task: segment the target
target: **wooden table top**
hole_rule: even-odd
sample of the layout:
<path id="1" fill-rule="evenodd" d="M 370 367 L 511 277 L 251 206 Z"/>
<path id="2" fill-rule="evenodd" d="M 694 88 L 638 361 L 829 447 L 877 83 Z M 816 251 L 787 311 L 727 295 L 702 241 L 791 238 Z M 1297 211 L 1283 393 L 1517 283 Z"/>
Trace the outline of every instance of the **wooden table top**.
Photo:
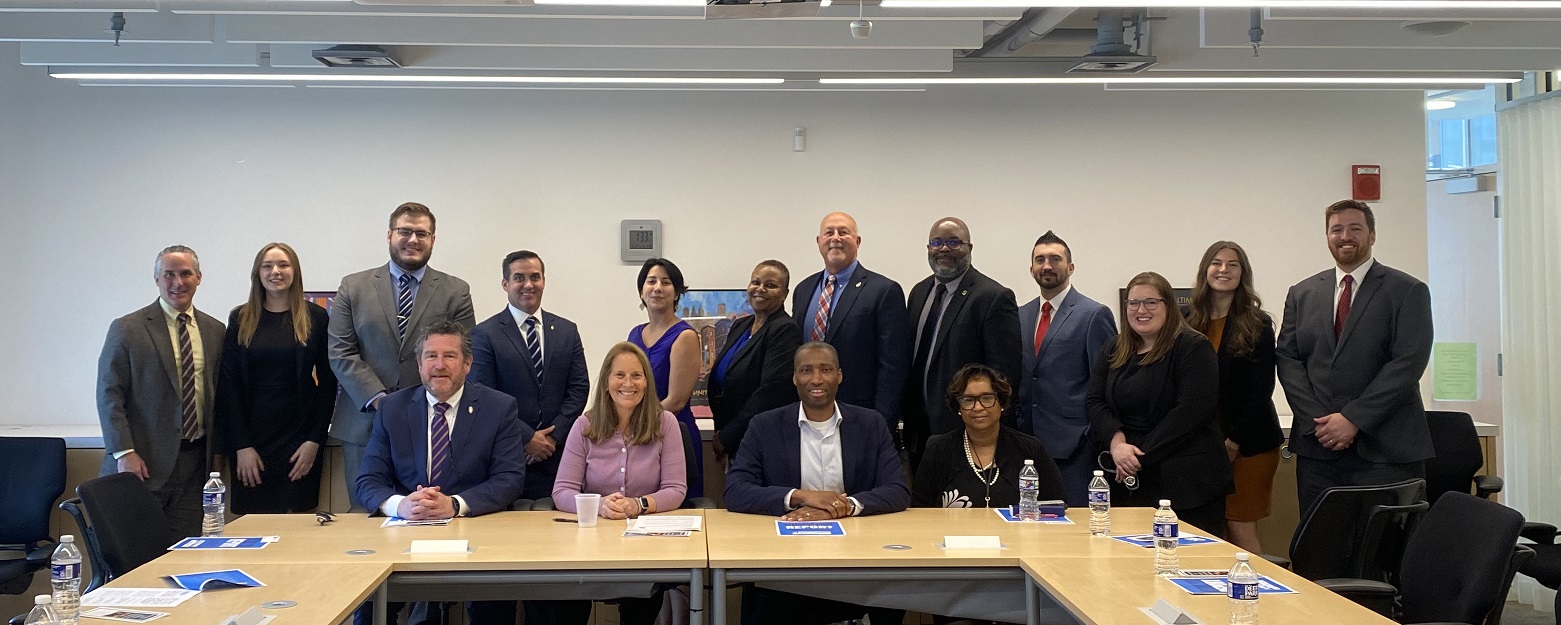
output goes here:
<path id="1" fill-rule="evenodd" d="M 1021 559 L 1021 566 L 1044 590 L 1085 625 L 1111 625 L 1152 622 L 1139 609 L 1162 599 L 1211 625 L 1227 623 L 1229 616 L 1229 601 L 1224 595 L 1191 595 L 1153 573 L 1152 559 L 1027 557 Z M 1259 601 L 1259 620 L 1265 625 L 1314 625 L 1318 623 L 1337 625 L 1394 625 L 1391 621 L 1267 561 L 1254 557 L 1251 562 L 1257 571 L 1299 592 L 1295 594 L 1263 595 Z M 1228 569 L 1234 562 L 1234 557 L 1190 556 L 1179 553 L 1181 569 Z"/>
<path id="2" fill-rule="evenodd" d="M 381 528 L 384 518 L 345 513 L 321 527 L 310 514 L 244 516 L 226 525 L 225 536 L 281 536 L 279 541 L 259 550 L 174 551 L 156 560 L 160 563 L 199 563 L 213 566 L 249 562 L 374 562 L 391 564 L 393 571 L 512 570 L 703 568 L 707 564 L 704 532 L 696 532 L 688 537 L 623 537 L 626 522 L 601 519 L 595 528 L 579 528 L 571 513 L 529 511 L 496 513 L 472 518 L 460 518 L 445 526 Z M 412 540 L 438 540 L 468 540 L 471 551 L 464 554 L 407 554 Z M 373 550 L 369 555 L 347 555 L 348 550 Z M 700 510 L 679 510 L 677 514 L 700 515 Z M 570 519 L 567 523 L 553 521 L 557 518 Z"/>
<path id="3" fill-rule="evenodd" d="M 271 601 L 288 600 L 296 602 L 294 607 L 260 610 L 265 614 L 276 615 L 276 623 L 336 624 L 348 619 L 352 613 L 389 575 L 390 568 L 387 564 L 364 562 L 354 564 L 320 563 L 308 565 L 255 563 L 214 567 L 190 563 L 174 564 L 159 560 L 139 567 L 106 585 L 118 588 L 175 588 L 174 582 L 162 578 L 167 575 L 192 573 L 238 567 L 267 586 L 252 588 L 228 588 L 203 591 L 178 606 L 171 608 L 135 608 L 139 610 L 166 612 L 171 615 L 155 620 L 158 625 L 211 624 Z M 94 619 L 82 619 L 83 623 L 111 623 Z"/>
<path id="4" fill-rule="evenodd" d="M 706 510 L 710 566 L 714 568 L 885 567 L 1018 567 L 1020 557 L 1152 558 L 1152 550 L 1105 538 L 1094 538 L 1088 535 L 1087 510 L 1071 525 L 1008 523 L 988 509 L 911 509 L 900 513 L 840 519 L 846 536 L 777 536 L 775 517 L 734 513 L 722 510 Z M 1152 508 L 1118 508 L 1112 510 L 1113 528 L 1118 534 L 1148 533 L 1151 528 Z M 999 536 L 1004 548 L 999 550 L 945 550 L 938 547 L 947 535 Z M 1224 542 L 1185 548 L 1203 555 L 1234 558 L 1235 548 Z M 886 549 L 885 545 L 905 545 L 910 549 Z"/>

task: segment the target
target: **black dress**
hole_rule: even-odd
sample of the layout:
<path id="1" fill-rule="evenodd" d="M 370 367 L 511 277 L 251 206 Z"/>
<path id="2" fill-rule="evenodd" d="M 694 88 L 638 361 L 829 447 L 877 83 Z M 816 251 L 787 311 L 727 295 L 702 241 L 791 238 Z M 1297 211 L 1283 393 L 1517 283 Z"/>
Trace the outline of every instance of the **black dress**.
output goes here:
<path id="1" fill-rule="evenodd" d="M 965 428 L 930 438 L 913 483 L 912 507 L 975 508 L 998 508 L 1016 505 L 1019 501 L 1018 478 L 1026 459 L 1033 460 L 1039 476 L 1039 499 L 1044 500 L 1063 500 L 1066 494 L 1059 469 L 1040 441 L 1034 437 L 1003 425 L 998 434 L 996 450 L 996 470 L 987 470 L 977 474 L 971 467 L 964 450 Z"/>
<path id="2" fill-rule="evenodd" d="M 295 338 L 291 312 L 263 311 L 249 347 L 238 346 L 238 310 L 230 316 L 219 388 L 219 418 L 234 478 L 229 486 L 233 514 L 280 513 L 312 510 L 318 506 L 320 476 L 325 454 L 324 446 L 337 382 L 330 369 L 326 353 L 325 332 L 328 319 L 323 309 L 311 303 L 307 311 L 312 315 L 309 343 L 300 345 Z M 254 447 L 264 465 L 259 486 L 246 488 L 237 478 L 237 450 Z M 291 457 L 305 441 L 320 444 L 310 473 L 295 482 L 288 477 L 293 467 Z"/>

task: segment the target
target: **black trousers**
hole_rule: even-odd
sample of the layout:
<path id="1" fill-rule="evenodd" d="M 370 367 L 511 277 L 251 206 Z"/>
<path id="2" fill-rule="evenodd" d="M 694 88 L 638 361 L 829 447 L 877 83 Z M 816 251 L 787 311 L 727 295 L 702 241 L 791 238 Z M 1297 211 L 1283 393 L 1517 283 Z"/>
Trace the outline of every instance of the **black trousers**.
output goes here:
<path id="1" fill-rule="evenodd" d="M 1367 486 L 1388 484 L 1425 477 L 1424 462 L 1398 463 L 1376 463 L 1363 459 L 1356 454 L 1354 448 L 1350 446 L 1338 458 L 1326 459 L 1311 458 L 1298 455 L 1296 470 L 1299 507 L 1302 519 L 1306 518 L 1317 500 L 1326 489 L 1336 486 Z"/>
<path id="2" fill-rule="evenodd" d="M 153 491 L 167 517 L 175 538 L 196 537 L 201 535 L 203 515 L 202 496 L 204 485 L 208 478 L 208 462 L 205 437 L 199 440 L 182 442 L 170 475 L 162 487 Z"/>

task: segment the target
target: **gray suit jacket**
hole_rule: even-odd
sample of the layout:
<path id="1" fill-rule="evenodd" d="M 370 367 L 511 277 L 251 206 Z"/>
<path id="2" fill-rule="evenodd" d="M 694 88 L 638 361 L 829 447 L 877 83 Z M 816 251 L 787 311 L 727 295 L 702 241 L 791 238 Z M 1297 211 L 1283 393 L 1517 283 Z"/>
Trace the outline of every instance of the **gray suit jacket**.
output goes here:
<path id="1" fill-rule="evenodd" d="M 416 341 L 422 330 L 435 321 L 446 319 L 455 321 L 469 329 L 476 324 L 468 283 L 429 267 L 419 286 L 405 337 L 398 337 L 393 279 L 388 264 L 345 276 L 332 302 L 330 314 L 328 350 L 332 370 L 344 391 L 338 395 L 330 430 L 331 435 L 346 443 L 365 445 L 369 440 L 374 413 L 363 408 L 375 395 L 421 384 L 417 368 Z"/>
<path id="2" fill-rule="evenodd" d="M 169 477 L 179 451 L 182 427 L 180 378 L 164 311 L 155 299 L 152 304 L 115 320 L 110 324 L 98 364 L 97 407 L 105 445 L 105 453 L 100 476 L 117 472 L 116 452 L 133 448 L 146 464 L 149 474 L 146 485 L 154 490 L 162 487 Z M 195 316 L 204 354 L 203 382 L 205 391 L 202 412 L 208 448 L 214 439 L 213 416 L 225 326 L 215 318 L 196 310 Z"/>
<path id="3" fill-rule="evenodd" d="M 1404 463 L 1424 460 L 1435 456 L 1418 387 L 1432 351 L 1433 332 L 1429 288 L 1415 277 L 1376 262 L 1362 281 L 1338 341 L 1333 336 L 1335 271 L 1331 268 L 1293 286 L 1287 295 L 1277 350 L 1278 377 L 1294 414 L 1289 449 L 1309 458 L 1332 459 L 1341 454 L 1323 447 L 1314 436 L 1314 419 L 1337 411 L 1361 429 L 1353 446 L 1360 457 L 1375 463 Z"/>

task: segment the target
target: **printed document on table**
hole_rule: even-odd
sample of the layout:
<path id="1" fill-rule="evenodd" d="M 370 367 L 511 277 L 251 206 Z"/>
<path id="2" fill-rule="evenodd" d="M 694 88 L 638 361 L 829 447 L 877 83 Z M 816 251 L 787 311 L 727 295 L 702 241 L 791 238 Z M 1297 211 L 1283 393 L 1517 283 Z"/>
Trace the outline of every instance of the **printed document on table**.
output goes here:
<path id="1" fill-rule="evenodd" d="M 381 527 L 425 526 L 441 526 L 450 524 L 454 518 L 419 520 L 410 520 L 397 517 L 389 517 L 383 522 Z"/>
<path id="2" fill-rule="evenodd" d="M 174 588 L 117 588 L 101 587 L 81 597 L 81 606 L 86 607 L 111 606 L 116 607 L 175 607 L 199 593 L 198 591 Z"/>
<path id="3" fill-rule="evenodd" d="M 642 516 L 630 521 L 627 529 L 627 533 L 701 531 L 703 516 Z"/>

